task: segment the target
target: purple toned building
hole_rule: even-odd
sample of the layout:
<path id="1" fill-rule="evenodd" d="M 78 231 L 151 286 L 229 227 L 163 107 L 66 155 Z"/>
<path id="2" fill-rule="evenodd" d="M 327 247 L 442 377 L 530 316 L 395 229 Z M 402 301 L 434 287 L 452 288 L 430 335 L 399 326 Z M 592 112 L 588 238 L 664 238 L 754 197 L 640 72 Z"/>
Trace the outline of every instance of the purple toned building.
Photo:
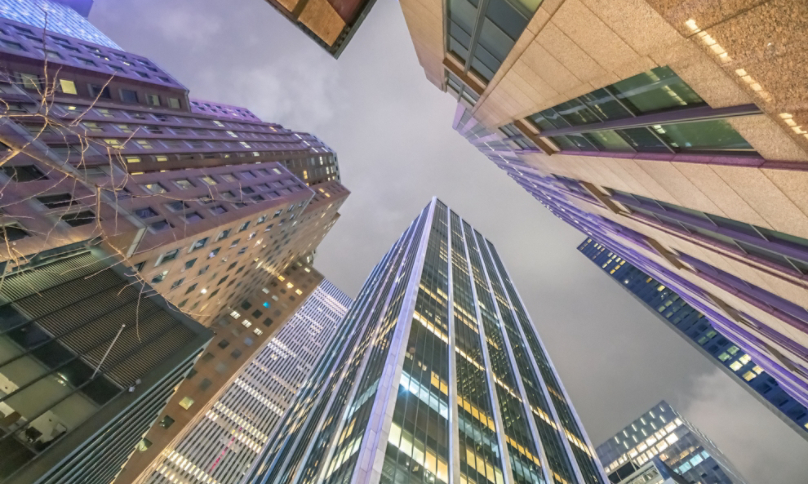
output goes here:
<path id="1" fill-rule="evenodd" d="M 473 119 L 468 109 L 461 102 L 458 106 L 453 127 L 551 212 L 631 264 L 673 290 L 688 304 L 706 316 L 718 332 L 736 345 L 769 375 L 776 379 L 780 387 L 803 406 L 808 406 L 808 312 L 805 308 L 808 259 L 808 240 L 760 226 L 617 189 L 603 190 L 591 183 L 558 174 L 551 174 L 533 161 L 541 150 L 531 137 L 525 136 L 511 124 L 494 133 Z M 718 197 L 729 196 L 718 183 Z"/>
<path id="2" fill-rule="evenodd" d="M 116 47 L 71 8 L 48 3 L 48 31 L 37 26 L 36 10 L 7 10 L 30 3 L 0 0 L 0 128 L 0 273 L 16 271 L 28 261 L 61 253 L 65 247 L 97 241 L 112 258 L 131 268 L 126 273 L 151 287 L 143 297 L 156 293 L 206 327 L 224 327 L 230 314 L 250 308 L 249 317 L 225 331 L 217 331 L 206 353 L 196 361 L 192 373 L 163 397 L 161 422 L 146 433 L 138 426 L 138 447 L 128 446 L 129 458 L 123 469 L 117 459 L 112 473 L 121 484 L 149 475 L 152 462 L 212 406 L 218 394 L 261 347 L 278 331 L 320 282 L 311 265 L 316 248 L 339 217 L 338 210 L 350 192 L 341 185 L 336 153 L 315 136 L 262 121 L 246 108 L 190 99 L 188 89 L 152 61 Z M 0 377 L 22 388 L 24 379 L 0 363 Z M 13 357 L 13 351 L 23 351 L 13 345 L 0 348 L 0 361 Z M 3 406 L 0 411 L 7 418 L 15 409 Z M 50 30 L 59 24 L 75 29 Z M 7 20 L 14 12 L 21 21 Z"/>

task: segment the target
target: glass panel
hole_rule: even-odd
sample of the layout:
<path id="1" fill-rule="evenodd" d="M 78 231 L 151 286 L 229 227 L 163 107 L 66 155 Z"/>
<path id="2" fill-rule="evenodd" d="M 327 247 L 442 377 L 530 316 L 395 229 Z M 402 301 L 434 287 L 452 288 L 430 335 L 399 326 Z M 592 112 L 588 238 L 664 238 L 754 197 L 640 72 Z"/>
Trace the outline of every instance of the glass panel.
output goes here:
<path id="1" fill-rule="evenodd" d="M 449 18 L 467 33 L 470 35 L 473 30 L 477 15 L 477 8 L 466 0 L 449 0 Z"/>
<path id="2" fill-rule="evenodd" d="M 451 38 L 455 39 L 459 43 L 466 49 L 470 44 L 471 39 L 470 32 L 468 32 L 456 23 L 450 20 L 449 30 Z"/>
<path id="3" fill-rule="evenodd" d="M 519 37 L 526 27 L 528 22 L 526 15 L 530 15 L 533 12 L 525 12 L 526 16 L 517 11 L 516 7 L 512 5 L 504 0 L 489 0 L 486 16 L 489 19 L 501 29 L 514 41 Z"/>
<path id="4" fill-rule="evenodd" d="M 82 392 L 100 405 L 103 405 L 117 395 L 121 390 L 111 382 L 102 376 L 97 378 L 84 387 L 82 388 Z"/>
<path id="5" fill-rule="evenodd" d="M 608 120 L 623 119 L 632 117 L 632 114 L 611 96 L 606 89 L 599 89 L 579 97 L 578 99 L 582 101 L 604 119 Z"/>
<path id="6" fill-rule="evenodd" d="M 464 47 L 456 40 L 450 36 L 449 41 L 449 51 L 455 55 L 465 63 L 468 58 L 468 50 Z"/>
<path id="7" fill-rule="evenodd" d="M 12 395 L 4 402 L 12 409 L 20 414 L 27 420 L 34 418 L 39 414 L 47 409 L 57 401 L 67 395 L 72 391 L 68 386 L 64 384 L 63 380 L 52 375 L 48 375 L 20 391 Z"/>
<path id="8" fill-rule="evenodd" d="M 539 114 L 556 128 L 565 128 L 571 126 L 568 122 L 552 109 L 548 109 L 539 113 Z"/>
<path id="9" fill-rule="evenodd" d="M 783 242 L 788 245 L 791 245 L 797 248 L 808 250 L 808 240 L 803 238 L 772 230 L 758 227 L 758 229 L 765 237 L 771 241 Z"/>
<path id="10" fill-rule="evenodd" d="M 772 262 L 779 265 L 792 269 L 794 268 L 785 257 L 775 252 L 771 251 L 749 244 L 740 241 L 736 241 L 739 246 L 746 252 L 750 254 Z"/>
<path id="11" fill-rule="evenodd" d="M 501 29 L 495 25 L 492 21 L 486 18 L 484 19 L 482 28 L 479 39 L 478 51 L 480 46 L 483 46 L 499 63 L 503 62 L 514 45 L 514 41 Z M 489 67 L 493 67 L 492 66 L 486 62 Z"/>
<path id="12" fill-rule="evenodd" d="M 571 134 L 566 136 L 567 139 L 574 144 L 581 150 L 588 151 L 598 151 L 596 147 L 583 136 L 579 134 Z"/>
<path id="13" fill-rule="evenodd" d="M 477 57 L 483 49 L 478 47 L 475 54 L 475 58 L 473 59 L 471 64 L 472 70 L 476 75 L 488 82 L 492 79 L 494 75 L 494 71 L 485 66 Z"/>
<path id="14" fill-rule="evenodd" d="M 574 126 L 577 126 L 601 122 L 601 120 L 583 104 L 577 99 L 572 100 L 555 106 L 554 110 L 560 114 L 569 123 Z"/>
<path id="15" fill-rule="evenodd" d="M 555 129 L 555 126 L 550 123 L 540 112 L 528 118 L 535 123 L 542 131 L 547 130 Z"/>
<path id="16" fill-rule="evenodd" d="M 583 136 L 589 141 L 603 151 L 622 152 L 632 152 L 634 151 L 630 145 L 619 135 L 614 131 L 608 130 L 585 133 Z"/>
<path id="17" fill-rule="evenodd" d="M 698 122 L 658 125 L 652 127 L 668 144 L 683 151 L 706 150 L 720 150 L 753 152 L 752 148 L 744 139 L 726 120 L 710 120 Z"/>
<path id="18" fill-rule="evenodd" d="M 688 106 L 690 107 L 706 104 L 703 100 L 683 81 L 668 67 L 659 67 L 614 84 L 610 87 L 622 101 L 636 110 L 636 114 L 644 114 Z"/>
<path id="19" fill-rule="evenodd" d="M 572 142 L 568 140 L 566 136 L 554 136 L 548 138 L 553 141 L 561 150 L 567 150 L 578 151 L 580 150 L 577 145 Z"/>
<path id="20" fill-rule="evenodd" d="M 57 341 L 53 341 L 33 350 L 32 353 L 35 357 L 46 365 L 51 368 L 55 368 L 74 357 L 73 353 L 66 349 L 62 344 Z"/>
<path id="21" fill-rule="evenodd" d="M 694 233 L 699 234 L 709 239 L 717 241 L 727 245 L 731 247 L 736 247 L 735 243 L 736 241 L 730 237 L 725 236 L 712 231 L 691 225 L 692 224 L 682 223 L 682 225 L 686 227 L 688 231 Z"/>
<path id="22" fill-rule="evenodd" d="M 664 143 L 651 132 L 650 133 L 649 128 L 633 128 L 631 129 L 615 130 L 615 132 L 623 136 L 634 149 L 639 152 L 671 152 Z"/>
<path id="23" fill-rule="evenodd" d="M 7 380 L 8 390 L 3 390 L 8 393 L 35 380 L 48 372 L 48 369 L 34 359 L 28 356 L 22 356 L 0 368 L 0 376 Z"/>

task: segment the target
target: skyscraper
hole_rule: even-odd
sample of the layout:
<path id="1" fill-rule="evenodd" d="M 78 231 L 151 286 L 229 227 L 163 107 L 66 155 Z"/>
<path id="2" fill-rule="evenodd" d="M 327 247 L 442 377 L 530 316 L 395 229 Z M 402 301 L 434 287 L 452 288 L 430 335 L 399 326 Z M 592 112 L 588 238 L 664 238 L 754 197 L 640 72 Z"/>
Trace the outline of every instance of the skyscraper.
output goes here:
<path id="1" fill-rule="evenodd" d="M 327 348 L 340 322 L 351 304 L 351 299 L 327 280 L 323 280 L 306 301 L 278 333 L 236 378 L 201 419 L 176 446 L 165 449 L 161 460 L 155 464 L 156 470 L 146 482 L 161 483 L 170 477 L 176 482 L 215 482 L 225 484 L 238 483 L 267 441 L 277 423 L 281 419 L 321 355 Z M 242 315 L 235 311 L 230 316 L 236 320 L 242 319 Z"/>
<path id="2" fill-rule="evenodd" d="M 511 280 L 493 245 L 439 200 L 433 199 L 372 271 L 326 352 L 244 481 L 279 484 L 306 482 L 358 482 L 362 483 L 427 482 L 607 483 L 594 451 Z"/>
<path id="3" fill-rule="evenodd" d="M 336 59 L 339 57 L 374 5 L 376 0 L 265 0 L 282 15 Z"/>
<path id="4" fill-rule="evenodd" d="M 625 289 L 639 300 L 678 334 L 719 367 L 804 438 L 808 439 L 808 410 L 761 367 L 745 352 L 715 330 L 706 317 L 681 299 L 676 293 L 610 251 L 604 246 L 588 238 L 577 248 L 585 255 L 598 265 Z"/>
<path id="5" fill-rule="evenodd" d="M 79 243 L 46 253 L 5 273 L 0 288 L 0 463 L 0 483 L 66 483 L 99 484 L 110 482 L 129 454 L 152 424 L 179 382 L 183 379 L 213 336 L 212 332 L 178 311 L 117 261 L 94 244 Z"/>
<path id="6" fill-rule="evenodd" d="M 100 237 L 103 248 L 137 270 L 136 274 L 177 307 L 207 327 L 217 327 L 216 337 L 187 379 L 182 382 L 154 426 L 117 478 L 121 484 L 148 474 L 152 462 L 173 439 L 182 437 L 185 426 L 203 417 L 215 398 L 316 287 L 321 278 L 310 267 L 317 246 L 339 217 L 338 210 L 349 193 L 341 184 L 336 154 L 316 136 L 263 122 L 246 108 L 193 99 L 186 88 L 151 60 L 116 48 L 104 40 L 85 35 L 89 24 L 72 9 L 48 8 L 47 26 L 59 25 L 57 15 L 79 23 L 79 30 L 62 33 L 38 28 L 38 17 L 15 17 L 22 21 L 0 19 L 0 96 L 4 122 L 0 128 L 0 148 L 5 156 L 0 172 L 3 195 L 0 207 L 0 261 L 10 270 L 41 253 Z M 250 309 L 248 324 L 227 328 L 229 313 Z M 0 6 L 19 5 L 6 0 Z"/>
<path id="7" fill-rule="evenodd" d="M 780 65 L 803 65 L 803 42 L 808 5 L 803 2 L 741 4 L 725 7 L 714 2 L 664 2 L 656 0 L 616 0 L 605 5 L 597 0 L 548 0 L 543 2 L 402 0 L 401 4 L 419 60 L 429 81 L 459 100 L 454 126 L 552 212 L 675 292 L 709 318 L 716 330 L 743 350 L 804 405 L 808 405 L 808 207 L 804 191 L 808 183 L 808 118 L 803 107 L 808 87 L 781 73 Z"/>
<path id="8" fill-rule="evenodd" d="M 88 21 L 87 18 L 92 7 L 93 0 L 1 0 L 0 5 L 0 17 L 43 29 L 47 26 L 48 31 L 118 50 L 122 50 L 118 45 Z"/>
<path id="9" fill-rule="evenodd" d="M 667 466 L 690 482 L 697 482 L 707 484 L 744 484 L 745 482 L 738 472 L 709 438 L 702 433 L 663 400 L 597 448 L 597 453 L 604 465 L 611 482 L 618 483 L 635 472 L 652 459 L 657 458 Z"/>

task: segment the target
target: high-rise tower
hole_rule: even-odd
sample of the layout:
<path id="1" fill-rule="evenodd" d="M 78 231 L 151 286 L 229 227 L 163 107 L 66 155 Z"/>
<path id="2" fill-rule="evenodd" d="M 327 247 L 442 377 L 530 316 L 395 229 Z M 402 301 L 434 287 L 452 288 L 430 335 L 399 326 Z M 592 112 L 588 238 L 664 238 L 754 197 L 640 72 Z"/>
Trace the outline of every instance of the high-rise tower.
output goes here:
<path id="1" fill-rule="evenodd" d="M 138 447 L 117 478 L 122 484 L 148 474 L 152 461 L 191 424 L 204 416 L 219 394 L 315 288 L 322 278 L 309 267 L 317 246 L 339 216 L 337 211 L 349 193 L 341 184 L 336 154 L 316 136 L 263 122 L 246 108 L 190 98 L 188 89 L 149 59 L 121 50 L 73 10 L 57 2 L 0 2 L 0 36 L 0 150 L 4 159 L 0 168 L 0 266 L 8 273 L 36 256 L 71 244 L 98 239 L 105 250 L 174 305 L 204 325 L 217 328 L 213 342 L 170 399 L 158 421 Z M 230 313 L 249 309 L 251 326 L 228 327 Z M 31 5 L 47 7 L 22 12 L 13 8 Z"/>
<path id="2" fill-rule="evenodd" d="M 321 355 L 328 348 L 337 327 L 351 305 L 351 299 L 327 280 L 323 280 L 294 315 L 268 344 L 239 374 L 206 414 L 176 445 L 163 450 L 163 459 L 155 464 L 156 471 L 145 482 L 159 484 L 170 478 L 177 482 L 216 482 L 226 484 L 238 483 L 263 447 L 274 428 L 286 411 Z M 243 325 L 251 317 L 248 310 L 244 314 L 234 311 L 229 317 Z"/>
<path id="3" fill-rule="evenodd" d="M 419 60 L 429 81 L 460 101 L 453 126 L 555 214 L 680 295 L 689 304 L 708 317 L 717 331 L 748 353 L 761 354 L 758 364 L 808 406 L 808 200 L 805 195 L 808 184 L 808 117 L 804 108 L 808 93 L 807 84 L 793 81 L 804 74 L 782 75 L 782 65 L 804 65 L 806 2 L 760 2 L 725 6 L 715 2 L 666 2 L 655 0 L 549 0 L 530 2 L 511 0 L 401 0 L 401 4 Z"/>
<path id="4" fill-rule="evenodd" d="M 607 482 L 579 420 L 494 245 L 437 199 L 433 199 L 374 269 L 337 332 L 336 337 L 247 477 L 248 482 L 281 484 L 307 482 L 392 483 L 396 482 L 555 483 L 603 484 Z"/>
<path id="5" fill-rule="evenodd" d="M 577 248 L 626 290 L 639 300 L 678 334 L 738 383 L 788 425 L 808 440 L 808 409 L 789 393 L 789 387 L 781 387 L 777 381 L 756 363 L 757 355 L 749 354 L 718 333 L 704 315 L 689 305 L 676 293 L 593 240 L 589 237 Z"/>
<path id="6" fill-rule="evenodd" d="M 597 447 L 597 453 L 603 463 L 612 483 L 618 483 L 654 459 L 659 459 L 674 472 L 690 482 L 714 484 L 745 484 L 739 473 L 713 442 L 679 414 L 668 403 L 662 401 L 605 442 Z"/>

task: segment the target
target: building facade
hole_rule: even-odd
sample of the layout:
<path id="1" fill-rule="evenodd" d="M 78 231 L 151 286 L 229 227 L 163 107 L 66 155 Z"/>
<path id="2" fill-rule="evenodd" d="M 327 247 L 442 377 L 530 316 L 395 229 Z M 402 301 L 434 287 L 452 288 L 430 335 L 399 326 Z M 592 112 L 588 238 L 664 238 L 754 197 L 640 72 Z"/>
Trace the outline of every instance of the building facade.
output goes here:
<path id="1" fill-rule="evenodd" d="M 316 43 L 336 59 L 340 56 L 374 5 L 376 0 L 266 0 L 268 4 L 275 8 L 281 15 L 291 22 Z"/>
<path id="2" fill-rule="evenodd" d="M 493 245 L 439 200 L 433 199 L 373 270 L 339 328 L 335 338 L 244 481 L 277 484 L 311 482 L 338 483 L 458 482 L 469 483 L 607 483 L 599 463 L 517 292 Z"/>
<path id="3" fill-rule="evenodd" d="M 99 237 L 105 250 L 133 269 L 132 274 L 204 326 L 216 328 L 216 338 L 190 374 L 177 388 L 155 425 L 118 475 L 120 484 L 146 478 L 163 449 L 184 435 L 186 426 L 200 420 L 249 360 L 281 327 L 323 278 L 310 267 L 318 244 L 340 216 L 337 211 L 349 193 L 341 184 L 336 154 L 316 136 L 262 121 L 247 109 L 191 98 L 187 89 L 151 60 L 90 39 L 40 29 L 34 20 L 17 16 L 19 21 L 0 18 L 0 97 L 3 101 L 0 146 L 5 160 L 0 170 L 3 195 L 0 205 L 0 263 L 9 272 L 38 254 Z M 250 308 L 255 327 L 229 325 L 228 314 Z M 46 25 L 51 26 L 58 11 L 77 19 L 73 10 L 53 10 Z M 274 300 L 271 309 L 258 306 Z"/>
<path id="4" fill-rule="evenodd" d="M 351 304 L 351 299 L 327 280 L 323 280 L 306 301 L 278 333 L 245 368 L 217 400 L 205 415 L 174 448 L 166 448 L 163 452 L 163 461 L 156 464 L 156 470 L 146 482 L 155 484 L 168 482 L 179 483 L 208 482 L 226 484 L 238 483 L 268 440 L 275 426 L 283 416 L 324 350 L 328 347 L 337 328 Z M 242 314 L 235 310 L 230 316 L 243 325 L 249 322 L 249 310 Z M 259 307 L 272 305 L 272 298 L 268 295 L 268 300 Z"/>
<path id="5" fill-rule="evenodd" d="M 745 484 L 739 473 L 709 438 L 703 434 L 666 403 L 662 401 L 597 448 L 597 453 L 605 467 L 611 482 L 619 483 L 653 460 L 658 459 L 688 482 L 708 484 Z"/>
<path id="6" fill-rule="evenodd" d="M 0 17 L 43 29 L 47 26 L 47 30 L 56 33 L 118 50 L 122 50 L 119 46 L 91 23 L 87 19 L 93 4 L 93 0 L 1 0 L 0 5 Z"/>
<path id="7" fill-rule="evenodd" d="M 38 255 L 34 260 L 5 273 L 0 288 L 0 460 L 0 482 L 17 484 L 78 482 L 90 484 L 109 483 L 134 447 L 162 410 L 175 388 L 190 370 L 213 336 L 211 331 L 184 315 L 136 278 L 132 272 L 94 244 L 76 244 Z"/>
<path id="8" fill-rule="evenodd" d="M 716 331 L 705 316 L 689 305 L 674 292 L 589 237 L 577 248 L 626 290 L 639 300 L 678 334 L 714 363 L 804 438 L 808 438 L 808 409 L 781 388 L 775 379 L 769 375 L 740 348 Z"/>
<path id="9" fill-rule="evenodd" d="M 598 0 L 549 0 L 527 4 L 508 0 L 480 2 L 423 0 L 401 0 L 418 58 L 430 82 L 459 99 L 454 127 L 555 214 L 676 293 L 710 320 L 714 328 L 746 353 L 804 407 L 808 404 L 808 200 L 805 195 L 808 184 L 808 137 L 804 105 L 808 95 L 802 74 L 782 75 L 781 65 L 805 65 L 803 43 L 808 6 L 803 3 L 766 1 L 726 7 L 713 2 L 663 2 L 656 0 L 616 0 L 606 5 Z"/>

